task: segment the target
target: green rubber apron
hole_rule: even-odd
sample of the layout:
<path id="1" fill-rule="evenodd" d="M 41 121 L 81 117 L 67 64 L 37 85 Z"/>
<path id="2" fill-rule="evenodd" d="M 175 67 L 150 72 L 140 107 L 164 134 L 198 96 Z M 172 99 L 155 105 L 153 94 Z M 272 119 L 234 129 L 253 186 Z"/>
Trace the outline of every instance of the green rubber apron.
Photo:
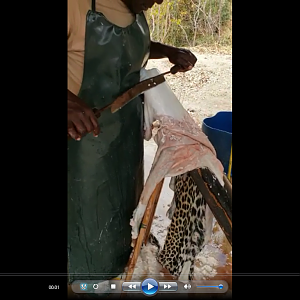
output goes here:
<path id="1" fill-rule="evenodd" d="M 109 110 L 103 112 L 98 121 L 102 132 L 96 138 L 89 134 L 80 141 L 68 140 L 68 262 L 69 282 L 76 280 L 109 280 L 123 272 L 132 250 L 131 245 L 131 228 L 129 223 L 140 196 L 144 184 L 143 151 L 143 106 L 141 97 L 137 97 L 113 115 Z M 92 108 L 101 108 L 112 102 L 121 94 L 132 87 L 140 81 L 140 70 L 147 62 L 150 50 L 150 38 L 148 25 L 143 13 L 136 15 L 135 21 L 124 29 L 111 23 L 100 13 L 95 11 L 95 1 L 92 1 L 92 9 L 88 12 L 86 22 L 84 71 L 82 84 L 78 96 L 82 99 Z"/>

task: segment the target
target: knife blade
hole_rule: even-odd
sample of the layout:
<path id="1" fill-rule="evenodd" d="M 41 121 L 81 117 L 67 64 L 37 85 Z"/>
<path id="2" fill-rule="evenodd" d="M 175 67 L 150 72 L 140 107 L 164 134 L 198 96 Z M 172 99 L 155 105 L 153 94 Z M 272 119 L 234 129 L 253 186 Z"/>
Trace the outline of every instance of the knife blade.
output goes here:
<path id="1" fill-rule="evenodd" d="M 128 90 L 118 97 L 110 104 L 105 106 L 100 109 L 93 108 L 93 111 L 97 119 L 100 117 L 101 113 L 109 108 L 111 108 L 111 112 L 114 113 L 123 107 L 140 94 L 165 81 L 164 75 L 165 75 L 171 72 L 169 71 L 164 73 L 163 73 L 140 82 L 132 88 Z"/>
<path id="2" fill-rule="evenodd" d="M 160 74 L 160 75 L 142 81 L 121 95 L 112 103 L 111 108 L 111 112 L 114 113 L 116 112 L 127 104 L 132 100 L 142 93 L 164 82 L 165 82 L 164 74 Z"/>
<path id="3" fill-rule="evenodd" d="M 94 108 L 93 110 L 97 118 L 99 118 L 102 112 L 107 109 L 111 107 L 111 112 L 114 113 L 123 107 L 140 94 L 165 81 L 165 80 L 164 76 L 170 73 L 175 74 L 179 71 L 181 67 L 179 65 L 175 65 L 168 71 L 153 77 L 147 79 L 143 81 L 142 81 L 130 89 L 125 92 L 114 100 L 114 102 L 100 109 L 98 109 Z"/>
<path id="4" fill-rule="evenodd" d="M 140 82 L 132 88 L 128 90 L 120 96 L 112 103 L 111 108 L 111 112 L 114 113 L 123 107 L 136 97 L 142 93 L 164 82 L 165 82 L 165 80 L 164 76 L 170 73 L 174 74 L 178 72 L 179 71 L 181 67 L 177 65 L 175 65 L 168 71 Z"/>

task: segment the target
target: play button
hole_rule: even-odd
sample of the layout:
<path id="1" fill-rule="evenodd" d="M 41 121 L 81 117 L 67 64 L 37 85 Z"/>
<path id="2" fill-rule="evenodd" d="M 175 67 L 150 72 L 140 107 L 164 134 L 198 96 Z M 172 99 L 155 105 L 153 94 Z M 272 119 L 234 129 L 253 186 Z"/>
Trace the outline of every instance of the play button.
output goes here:
<path id="1" fill-rule="evenodd" d="M 153 295 L 157 292 L 158 288 L 158 283 L 153 279 L 149 278 L 149 279 L 144 280 L 142 284 L 142 290 L 144 294 L 149 295 Z"/>

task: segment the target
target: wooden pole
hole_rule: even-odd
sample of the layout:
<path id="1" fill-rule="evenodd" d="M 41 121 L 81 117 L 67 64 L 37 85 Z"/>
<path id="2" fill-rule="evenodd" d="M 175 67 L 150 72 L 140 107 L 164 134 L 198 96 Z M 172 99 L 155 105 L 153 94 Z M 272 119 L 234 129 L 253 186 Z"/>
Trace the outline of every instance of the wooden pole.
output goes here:
<path id="1" fill-rule="evenodd" d="M 231 246 L 232 246 L 232 202 L 226 190 L 219 182 L 216 178 L 210 171 L 208 168 L 202 168 L 191 171 L 190 173 L 194 181 L 197 185 L 199 190 L 202 194 L 205 200 L 212 212 Z"/>
<path id="2" fill-rule="evenodd" d="M 224 182 L 224 187 L 226 190 L 229 196 L 229 200 L 232 201 L 232 189 L 232 184 L 224 174 L 223 178 Z M 232 203 L 231 201 L 231 206 L 232 204 Z"/>
<path id="3" fill-rule="evenodd" d="M 164 181 L 164 177 L 161 182 L 158 185 L 158 189 L 156 195 L 153 197 L 155 197 L 154 201 L 153 206 L 151 209 L 151 215 L 149 217 L 149 224 L 148 222 L 147 226 L 144 239 L 144 244 L 147 245 L 147 243 L 149 236 L 153 221 L 154 217 L 154 216 L 158 202 L 160 196 Z"/>
<path id="4" fill-rule="evenodd" d="M 232 163 L 232 146 L 231 144 L 231 149 L 229 163 L 228 172 L 227 177 L 230 181 L 231 177 Z"/>
<path id="5" fill-rule="evenodd" d="M 129 261 L 127 274 L 126 275 L 125 281 L 130 281 L 132 277 L 137 260 L 140 253 L 141 247 L 146 235 L 148 234 L 149 235 L 156 207 L 162 188 L 164 180 L 163 178 L 157 185 L 154 190 L 148 202 L 144 215 L 138 237 L 135 244 L 134 248 L 133 253 Z M 121 298 L 125 297 L 126 293 L 122 293 Z"/>

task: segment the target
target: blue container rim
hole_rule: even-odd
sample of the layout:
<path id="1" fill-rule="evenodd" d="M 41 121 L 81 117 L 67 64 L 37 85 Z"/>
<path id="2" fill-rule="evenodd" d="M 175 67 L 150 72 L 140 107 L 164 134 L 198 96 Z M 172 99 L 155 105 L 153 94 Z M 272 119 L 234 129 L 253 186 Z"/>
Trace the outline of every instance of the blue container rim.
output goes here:
<path id="1" fill-rule="evenodd" d="M 217 117 L 218 114 L 223 113 L 233 113 L 230 111 L 221 111 L 219 112 L 213 116 L 212 117 L 208 117 L 203 120 L 203 122 L 205 125 L 205 126 L 209 128 L 217 131 L 226 133 L 232 135 L 232 132 L 227 131 L 223 130 L 207 125 L 205 121 Z"/>

